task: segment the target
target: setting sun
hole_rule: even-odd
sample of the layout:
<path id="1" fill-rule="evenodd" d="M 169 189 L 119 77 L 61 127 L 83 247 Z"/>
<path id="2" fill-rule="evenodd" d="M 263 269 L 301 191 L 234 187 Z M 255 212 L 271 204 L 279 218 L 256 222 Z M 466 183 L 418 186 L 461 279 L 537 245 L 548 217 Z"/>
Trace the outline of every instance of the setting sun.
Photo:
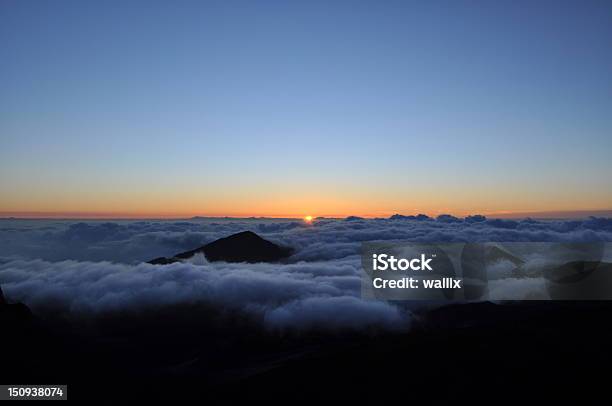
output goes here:
<path id="1" fill-rule="evenodd" d="M 309 215 L 304 217 L 304 221 L 307 223 L 311 223 L 313 221 L 313 217 Z"/>

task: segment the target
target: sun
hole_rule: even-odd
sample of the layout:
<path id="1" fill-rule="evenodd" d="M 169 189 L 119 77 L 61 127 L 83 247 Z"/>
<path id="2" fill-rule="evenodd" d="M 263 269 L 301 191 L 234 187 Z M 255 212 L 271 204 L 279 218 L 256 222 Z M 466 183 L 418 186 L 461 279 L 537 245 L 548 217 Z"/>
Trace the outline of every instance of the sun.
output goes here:
<path id="1" fill-rule="evenodd" d="M 304 217 L 304 221 L 307 223 L 311 223 L 313 221 L 313 217 L 309 215 L 308 215 Z"/>

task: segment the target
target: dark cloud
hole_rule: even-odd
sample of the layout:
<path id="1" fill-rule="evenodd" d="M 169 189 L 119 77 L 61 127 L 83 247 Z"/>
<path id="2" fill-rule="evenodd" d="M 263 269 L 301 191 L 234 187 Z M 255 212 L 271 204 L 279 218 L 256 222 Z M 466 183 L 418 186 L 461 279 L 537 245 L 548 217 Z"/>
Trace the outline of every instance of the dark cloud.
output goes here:
<path id="1" fill-rule="evenodd" d="M 466 217 L 465 217 L 464 221 L 468 223 L 473 223 L 486 221 L 486 217 L 482 215 L 470 215 Z"/>
<path id="2" fill-rule="evenodd" d="M 454 216 L 447 214 L 440 214 L 436 219 L 436 221 L 440 222 L 451 223 L 456 222 L 460 222 L 463 221 Z"/>

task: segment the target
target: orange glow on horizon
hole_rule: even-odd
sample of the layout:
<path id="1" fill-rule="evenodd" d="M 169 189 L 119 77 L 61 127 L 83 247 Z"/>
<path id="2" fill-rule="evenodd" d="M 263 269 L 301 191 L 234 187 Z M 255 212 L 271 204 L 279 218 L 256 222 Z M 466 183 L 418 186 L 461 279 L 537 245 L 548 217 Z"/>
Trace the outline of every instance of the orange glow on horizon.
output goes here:
<path id="1" fill-rule="evenodd" d="M 131 219 L 187 219 L 195 217 L 210 218 L 259 218 L 282 219 L 301 219 L 305 222 L 311 224 L 315 217 L 311 215 L 301 216 L 293 213 L 277 214 L 228 213 L 228 214 L 188 212 L 178 212 L 174 213 L 164 212 L 148 212 L 144 213 L 130 212 L 104 212 L 82 211 L 58 211 L 54 212 L 38 211 L 19 212 L 15 211 L 0 211 L 0 218 L 33 219 L 90 219 L 94 220 Z M 373 214 L 361 214 L 357 212 L 322 214 L 316 217 L 337 218 L 344 218 L 353 215 L 365 218 L 385 218 L 395 214 L 408 215 L 425 214 L 434 218 L 441 214 L 450 214 L 461 218 L 468 215 L 481 214 L 493 218 L 522 218 L 526 217 L 543 218 L 574 218 L 594 216 L 612 217 L 612 209 L 595 209 L 593 210 L 565 210 L 543 211 L 473 211 L 460 213 L 449 211 L 430 211 L 406 212 L 398 211 L 380 212 Z"/>
<path id="2" fill-rule="evenodd" d="M 554 213 L 558 216 L 587 215 L 612 209 L 608 188 L 590 194 L 588 200 L 583 196 L 561 188 L 543 191 L 517 185 L 491 189 L 444 186 L 429 184 L 398 188 L 382 185 L 367 187 L 358 183 L 339 186 L 332 183 L 271 183 L 249 183 L 236 186 L 194 187 L 190 184 L 173 183 L 150 188 L 128 189 L 111 184 L 100 185 L 96 187 L 74 187 L 54 188 L 24 184 L 22 189 L 9 190 L 0 203 L 0 217 L 100 219 L 183 219 L 196 216 L 245 218 L 252 217 L 288 218 L 306 221 L 305 216 L 340 218 L 355 216 L 370 218 L 385 218 L 395 214 L 410 215 L 425 214 L 431 217 L 446 214 L 462 217 L 479 214 L 495 217 L 534 217 L 539 213 Z"/>

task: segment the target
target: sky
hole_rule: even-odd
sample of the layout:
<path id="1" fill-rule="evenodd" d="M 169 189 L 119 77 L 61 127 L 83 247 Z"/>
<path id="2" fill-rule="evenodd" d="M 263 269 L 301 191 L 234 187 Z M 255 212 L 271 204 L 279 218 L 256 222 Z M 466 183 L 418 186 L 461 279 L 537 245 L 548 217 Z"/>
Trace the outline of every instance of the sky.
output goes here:
<path id="1" fill-rule="evenodd" d="M 526 212 L 583 212 L 612 209 L 612 2 L 511 1 L 349 1 L 192 1 L 31 1 L 1 0 L 0 13 L 0 215 L 90 217 L 272 216 L 277 217 L 413 214 L 508 214 Z"/>

